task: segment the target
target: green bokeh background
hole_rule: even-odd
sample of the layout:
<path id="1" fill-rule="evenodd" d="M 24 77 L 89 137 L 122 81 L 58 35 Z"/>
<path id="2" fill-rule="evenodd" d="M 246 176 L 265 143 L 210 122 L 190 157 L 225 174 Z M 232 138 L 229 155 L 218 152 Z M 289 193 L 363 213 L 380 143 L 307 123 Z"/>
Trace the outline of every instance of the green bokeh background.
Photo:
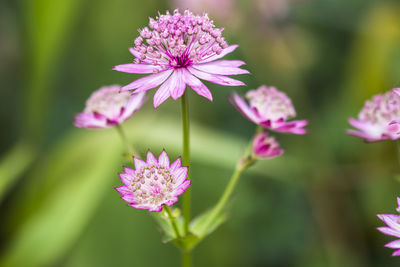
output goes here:
<path id="1" fill-rule="evenodd" d="M 394 213 L 400 185 L 396 175 L 400 172 L 395 143 L 390 141 L 368 144 L 345 134 L 348 117 L 356 116 L 365 99 L 400 85 L 400 4 L 396 1 L 372 0 L 287 0 L 287 14 L 263 17 L 256 6 L 256 1 L 237 0 L 231 18 L 219 17 L 215 6 L 204 9 L 216 18 L 216 24 L 225 28 L 224 35 L 229 43 L 241 46 L 226 58 L 244 60 L 252 75 L 239 77 L 249 86 L 237 88 L 223 87 L 207 83 L 214 96 L 212 103 L 190 91 L 190 108 L 192 139 L 193 214 L 198 214 L 214 204 L 227 182 L 234 166 L 256 127 L 241 116 L 225 98 L 234 90 L 242 94 L 262 84 L 275 85 L 292 97 L 299 118 L 309 119 L 307 136 L 275 134 L 286 151 L 284 155 L 272 160 L 259 162 L 243 175 L 232 202 L 229 221 L 195 248 L 194 254 L 195 266 L 350 266 L 400 266 L 399 258 L 390 257 L 391 251 L 383 245 L 393 239 L 379 233 L 375 228 L 383 224 L 376 217 L 376 213 Z M 8 0 L 0 2 L 0 217 L 0 266 L 14 267 L 45 266 L 179 266 L 179 253 L 173 245 L 160 243 L 160 234 L 148 213 L 127 207 L 113 188 L 120 184 L 118 173 L 123 165 L 131 165 L 122 158 L 124 148 L 114 129 L 98 130 L 77 129 L 72 126 L 73 116 L 83 109 L 84 103 L 91 92 L 103 85 L 128 83 L 138 76 L 110 71 L 112 66 L 133 60 L 128 50 L 137 34 L 137 29 L 147 24 L 149 17 L 168 9 L 173 10 L 173 4 L 167 1 L 91 0 Z M 181 154 L 180 104 L 169 99 L 155 111 L 150 102 L 124 125 L 130 139 L 143 154 L 150 147 L 157 155 L 164 147 L 173 158 Z"/>

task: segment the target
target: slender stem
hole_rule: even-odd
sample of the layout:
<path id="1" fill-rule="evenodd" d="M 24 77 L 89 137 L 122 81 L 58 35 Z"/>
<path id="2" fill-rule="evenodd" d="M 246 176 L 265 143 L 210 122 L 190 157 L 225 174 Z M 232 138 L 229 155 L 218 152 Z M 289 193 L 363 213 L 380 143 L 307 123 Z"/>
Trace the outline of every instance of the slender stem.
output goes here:
<path id="1" fill-rule="evenodd" d="M 182 127 L 183 131 L 183 158 L 182 156 L 183 165 L 188 167 L 189 172 L 188 175 L 188 179 L 190 179 L 190 150 L 189 121 L 189 117 L 188 96 L 186 91 L 181 98 Z M 191 200 L 191 192 L 190 187 L 186 190 L 183 196 L 183 205 L 184 227 L 184 235 L 186 236 L 188 232 L 189 225 L 191 214 L 190 216 Z"/>
<path id="2" fill-rule="evenodd" d="M 182 266 L 185 267 L 190 267 L 192 266 L 191 253 L 187 251 L 182 251 Z"/>
<path id="3" fill-rule="evenodd" d="M 397 152 L 397 159 L 400 166 L 400 140 L 396 140 Z"/>
<path id="4" fill-rule="evenodd" d="M 182 127 L 183 149 L 182 161 L 183 165 L 188 167 L 188 179 L 190 179 L 190 141 L 189 120 L 189 116 L 188 95 L 186 91 L 181 98 Z M 191 206 L 191 191 L 190 186 L 185 192 L 183 196 L 183 206 L 184 228 L 184 236 L 187 236 L 189 229 L 189 225 L 191 214 L 190 216 Z M 189 267 L 192 265 L 191 252 L 189 251 L 182 251 L 182 267 Z"/>
<path id="5" fill-rule="evenodd" d="M 242 164 L 239 163 L 235 169 L 225 190 L 212 212 L 213 212 L 213 214 L 210 218 L 208 224 L 209 224 L 220 215 L 220 214 L 226 205 L 229 199 L 232 194 L 235 187 L 242 173 L 247 167 L 247 165 L 242 167 L 238 167 Z"/>
<path id="6" fill-rule="evenodd" d="M 180 234 L 177 226 L 176 223 L 174 216 L 173 216 L 169 207 L 170 206 L 164 205 L 164 208 L 168 215 L 175 232 L 177 237 L 180 238 L 181 238 L 181 235 Z"/>
<path id="7" fill-rule="evenodd" d="M 123 129 L 121 125 L 119 124 L 118 123 L 115 127 L 117 130 L 123 142 L 127 149 L 127 153 L 131 155 L 137 155 L 137 154 L 134 150 L 132 146 L 129 142 Z"/>

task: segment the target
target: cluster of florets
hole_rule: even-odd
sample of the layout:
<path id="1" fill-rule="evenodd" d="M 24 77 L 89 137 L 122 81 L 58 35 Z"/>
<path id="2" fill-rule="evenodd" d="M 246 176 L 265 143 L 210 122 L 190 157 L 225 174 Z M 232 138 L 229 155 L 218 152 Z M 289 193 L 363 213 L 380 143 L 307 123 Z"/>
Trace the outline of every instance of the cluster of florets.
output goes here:
<path id="1" fill-rule="evenodd" d="M 164 150 L 157 161 L 156 157 L 148 150 L 147 157 L 147 161 L 145 162 L 135 157 L 134 160 L 136 170 L 124 167 L 125 172 L 120 174 L 121 181 L 126 185 L 116 188 L 119 193 L 123 195 L 121 198 L 130 203 L 130 206 L 140 209 L 149 209 L 149 211 L 161 211 L 164 204 L 170 206 L 178 200 L 177 196 L 181 195 L 190 185 L 190 181 L 186 179 L 187 177 L 188 171 L 187 167 L 181 165 L 181 160 L 178 159 L 170 165 L 168 155 Z"/>
<path id="2" fill-rule="evenodd" d="M 270 158 L 278 156 L 284 153 L 284 150 L 280 148 L 279 142 L 272 136 L 269 136 L 267 132 L 261 132 L 254 137 L 253 144 L 253 153 L 256 157 L 261 158 Z"/>
<path id="3" fill-rule="evenodd" d="M 246 97 L 249 101 L 250 106 L 255 108 L 261 116 L 266 116 L 270 121 L 286 120 L 296 116 L 296 113 L 292 104 L 291 100 L 284 92 L 278 91 L 275 87 L 271 87 L 261 86 L 256 90 L 252 90 L 246 93 Z"/>
<path id="4" fill-rule="evenodd" d="M 349 134 L 364 138 L 365 140 L 370 142 L 388 139 L 396 140 L 396 139 L 400 138 L 399 130 L 400 108 L 400 101 L 399 90 L 398 88 L 383 94 L 376 95 L 370 100 L 366 101 L 363 108 L 360 112 L 357 119 L 350 118 L 349 123 L 360 131 L 350 130 L 348 132 Z"/>
<path id="5" fill-rule="evenodd" d="M 241 97 L 235 93 L 230 98 L 231 103 L 249 120 L 263 127 L 274 131 L 297 134 L 304 134 L 307 132 L 304 128 L 307 124 L 307 120 L 291 121 L 287 121 L 287 120 L 296 116 L 296 113 L 290 98 L 284 93 L 273 87 L 260 86 L 258 89 L 247 92 L 246 97 L 250 103 L 248 103 Z M 253 154 L 257 157 L 264 158 L 268 158 L 280 155 L 284 152 L 279 146 L 279 144 L 274 137 L 269 136 L 267 132 L 261 132 L 253 139 Z"/>
<path id="6" fill-rule="evenodd" d="M 381 232 L 386 235 L 393 236 L 399 238 L 400 238 L 400 215 L 394 214 L 377 214 L 378 218 L 382 220 L 386 225 L 385 227 L 378 227 L 377 229 Z M 395 256 L 400 256 L 400 239 L 397 239 L 386 244 L 385 246 L 389 248 L 395 249 L 395 250 L 392 255 Z M 400 213 L 400 198 L 397 198 L 397 203 L 398 205 L 396 211 Z"/>
<path id="7" fill-rule="evenodd" d="M 149 26 L 139 30 L 140 36 L 134 41 L 135 47 L 131 50 L 137 58 L 133 61 L 137 64 L 142 63 L 154 65 L 155 67 L 153 71 L 157 73 L 160 69 L 167 69 L 171 67 L 183 67 L 200 62 L 216 54 L 219 55 L 224 48 L 228 47 L 227 43 L 221 35 L 223 29 L 215 28 L 213 22 L 209 19 L 207 14 L 199 15 L 195 15 L 187 10 L 182 14 L 176 9 L 172 15 L 167 11 L 165 15 L 160 14 L 156 19 L 150 18 Z"/>
<path id="8" fill-rule="evenodd" d="M 120 124 L 132 116 L 135 112 L 141 108 L 146 99 L 145 92 L 132 95 L 128 92 L 119 92 L 121 88 L 119 85 L 113 85 L 109 86 L 105 86 L 94 92 L 92 94 L 88 99 L 84 111 L 75 117 L 75 126 L 85 128 L 105 128 L 111 126 Z"/>
<path id="9" fill-rule="evenodd" d="M 235 93 L 233 95 L 230 99 L 231 103 L 247 118 L 251 121 L 257 124 L 273 131 L 297 134 L 304 134 L 307 132 L 304 128 L 307 124 L 307 120 L 289 121 L 287 120 L 296 116 L 295 110 L 289 97 L 284 93 L 273 87 L 260 86 L 258 89 L 249 91 L 246 95 L 246 97 L 249 101 L 248 105 L 245 100 Z"/>

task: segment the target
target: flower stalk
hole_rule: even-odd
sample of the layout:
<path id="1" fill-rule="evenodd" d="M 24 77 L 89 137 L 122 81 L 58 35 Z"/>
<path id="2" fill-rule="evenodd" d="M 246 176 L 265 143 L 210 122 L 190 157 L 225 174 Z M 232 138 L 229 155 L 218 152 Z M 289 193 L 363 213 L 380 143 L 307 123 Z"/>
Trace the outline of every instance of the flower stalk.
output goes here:
<path id="1" fill-rule="evenodd" d="M 179 238 L 180 240 L 181 236 L 178 229 L 175 218 L 172 213 L 170 208 L 168 207 L 170 206 L 164 205 L 164 209 L 168 215 L 169 218 L 171 222 L 173 228 L 178 239 Z"/>
<path id="2" fill-rule="evenodd" d="M 190 140 L 189 117 L 188 94 L 187 95 L 186 91 L 181 99 L 182 126 L 183 134 L 183 155 L 182 159 L 183 165 L 188 167 L 189 172 L 188 175 L 188 179 L 192 179 L 190 177 Z M 190 189 L 185 192 L 183 196 L 183 205 L 184 227 L 184 234 L 187 235 L 188 231 L 191 214 L 190 215 L 191 209 L 190 211 L 191 205 L 191 193 Z"/>
<path id="3" fill-rule="evenodd" d="M 130 143 L 125 133 L 125 132 L 120 124 L 117 124 L 115 127 L 123 142 L 127 150 L 127 152 L 131 157 L 131 155 L 138 156 L 138 155 L 135 151 L 133 147 Z"/>

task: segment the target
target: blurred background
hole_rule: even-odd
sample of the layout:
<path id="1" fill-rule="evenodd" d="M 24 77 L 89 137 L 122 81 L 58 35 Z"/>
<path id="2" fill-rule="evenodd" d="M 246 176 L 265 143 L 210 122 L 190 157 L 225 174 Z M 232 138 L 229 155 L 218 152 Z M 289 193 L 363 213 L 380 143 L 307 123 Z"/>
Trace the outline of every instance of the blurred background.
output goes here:
<path id="1" fill-rule="evenodd" d="M 215 98 L 212 103 L 190 91 L 190 110 L 192 138 L 192 184 L 193 214 L 198 214 L 215 203 L 255 128 L 230 105 L 226 98 L 234 89 L 242 94 L 262 84 L 277 86 L 292 98 L 299 119 L 309 119 L 308 134 L 304 136 L 274 134 L 287 152 L 276 159 L 259 162 L 243 175 L 235 194 L 230 220 L 196 247 L 194 254 L 196 266 L 399 266 L 400 259 L 391 257 L 392 250 L 384 247 L 392 238 L 379 233 L 375 228 L 384 224 L 376 217 L 376 213 L 395 213 L 396 196 L 400 195 L 400 185 L 396 175 L 400 173 L 395 144 L 390 141 L 368 144 L 357 138 L 345 134 L 348 118 L 356 116 L 367 98 L 400 85 L 400 7 L 399 1 L 371 0 L 180 0 L 170 1 L 90 0 L 6 0 L 0 2 L 0 262 L 0 266 L 14 267 L 45 266 L 179 266 L 179 254 L 172 244 L 162 244 L 155 223 L 147 213 L 127 207 L 113 188 L 121 184 L 118 175 L 122 165 L 131 165 L 122 158 L 124 147 L 114 129 L 88 130 L 73 128 L 73 115 L 83 110 L 85 101 L 92 92 L 103 85 L 126 84 L 140 76 L 110 71 L 114 65 L 126 63 L 133 59 L 128 50 L 138 34 L 137 29 L 148 24 L 148 18 L 177 7 L 208 12 L 217 26 L 225 28 L 224 35 L 230 44 L 239 44 L 240 48 L 226 58 L 244 60 L 251 75 L 239 76 L 249 87 L 231 88 L 207 83 Z M 151 101 L 124 125 L 131 141 L 143 152 L 150 148 L 158 155 L 164 147 L 173 158 L 181 154 L 180 104 L 169 99 L 154 112 Z"/>

